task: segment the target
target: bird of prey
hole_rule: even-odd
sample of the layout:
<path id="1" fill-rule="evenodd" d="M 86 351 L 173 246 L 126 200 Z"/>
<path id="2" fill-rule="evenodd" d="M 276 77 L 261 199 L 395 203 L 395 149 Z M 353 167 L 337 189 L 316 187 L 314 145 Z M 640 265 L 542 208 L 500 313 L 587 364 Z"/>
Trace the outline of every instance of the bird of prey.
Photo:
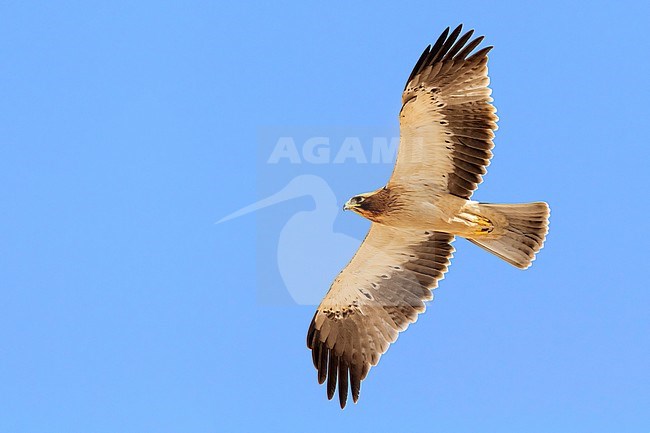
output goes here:
<path id="1" fill-rule="evenodd" d="M 345 407 L 349 389 L 356 404 L 359 396 L 361 382 L 391 344 L 425 309 L 425 302 L 433 298 L 432 291 L 447 271 L 454 249 L 451 245 L 456 235 L 462 237 L 522 270 L 528 268 L 543 245 L 548 229 L 549 206 L 543 202 L 519 204 L 487 204 L 471 200 L 472 193 L 481 182 L 491 158 L 497 118 L 490 94 L 487 64 L 490 46 L 474 51 L 483 40 L 483 36 L 472 39 L 473 30 L 461 35 L 462 25 L 451 31 L 448 27 L 434 43 L 425 49 L 406 82 L 400 114 L 400 142 L 394 170 L 387 185 L 375 191 L 355 196 L 345 203 L 344 210 L 351 210 L 372 221 L 369 232 L 351 261 L 335 279 L 312 319 L 307 338 L 319 383 L 327 382 L 327 396 L 332 399 L 338 386 L 340 407 Z"/>

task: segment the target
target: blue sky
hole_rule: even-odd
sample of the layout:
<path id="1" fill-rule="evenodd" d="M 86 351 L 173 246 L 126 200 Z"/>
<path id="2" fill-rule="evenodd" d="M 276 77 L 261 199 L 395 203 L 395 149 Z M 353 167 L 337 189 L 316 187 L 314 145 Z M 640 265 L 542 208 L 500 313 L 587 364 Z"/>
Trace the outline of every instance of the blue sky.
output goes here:
<path id="1" fill-rule="evenodd" d="M 286 2 L 255 4 L 204 2 L 11 2 L 0 4 L 0 256 L 0 432 L 406 431 L 502 431 L 639 432 L 650 429 L 650 292 L 647 281 L 648 210 L 645 181 L 649 158 L 647 131 L 650 68 L 647 2 L 498 2 L 396 2 L 392 5 Z M 462 22 L 495 46 L 489 62 L 494 97 L 500 119 L 493 164 L 475 198 L 493 202 L 548 201 L 552 207 L 551 233 L 534 267 L 522 273 L 464 241 L 456 241 L 456 259 L 426 313 L 402 335 L 363 384 L 360 402 L 341 411 L 318 384 L 304 339 L 315 306 L 297 305 L 284 287 L 273 248 L 287 219 L 314 206 L 308 197 L 296 198 L 221 224 L 216 220 L 283 187 L 295 174 L 314 174 L 327 179 L 340 206 L 350 195 L 380 187 L 390 174 L 391 164 L 267 165 L 269 129 L 290 134 L 361 134 L 359 130 L 395 134 L 402 85 L 423 48 L 447 26 Z M 356 240 L 364 236 L 368 222 L 339 211 L 332 230 Z M 306 243 L 316 268 L 345 261 L 347 252 Z"/>

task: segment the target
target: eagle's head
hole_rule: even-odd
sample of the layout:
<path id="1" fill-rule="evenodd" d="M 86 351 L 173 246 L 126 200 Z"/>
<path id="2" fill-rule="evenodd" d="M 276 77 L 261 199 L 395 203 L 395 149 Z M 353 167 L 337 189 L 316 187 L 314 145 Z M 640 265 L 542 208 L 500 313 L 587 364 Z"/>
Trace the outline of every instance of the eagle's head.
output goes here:
<path id="1" fill-rule="evenodd" d="M 383 214 L 387 211 L 391 201 L 391 197 L 390 190 L 386 187 L 379 189 L 379 190 L 354 196 L 345 203 L 343 210 L 351 210 L 372 221 L 379 222 Z"/>

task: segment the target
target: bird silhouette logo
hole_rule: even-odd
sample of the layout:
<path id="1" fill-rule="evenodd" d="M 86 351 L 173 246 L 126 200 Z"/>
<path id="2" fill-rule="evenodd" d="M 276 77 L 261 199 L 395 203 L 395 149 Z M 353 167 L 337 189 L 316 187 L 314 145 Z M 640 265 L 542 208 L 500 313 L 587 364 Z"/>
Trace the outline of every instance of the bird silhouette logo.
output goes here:
<path id="1" fill-rule="evenodd" d="M 269 196 L 242 208 L 220 219 L 217 223 L 223 223 L 274 206 L 278 206 L 291 200 L 306 196 L 312 198 L 314 205 L 312 210 L 299 210 L 289 218 L 280 230 L 276 253 L 278 271 L 289 294 L 295 303 L 301 305 L 317 305 L 333 279 L 361 244 L 361 240 L 343 233 L 335 232 L 334 227 L 335 220 L 341 210 L 334 192 L 326 180 L 319 176 L 310 174 L 303 174 L 293 178 L 280 190 Z"/>

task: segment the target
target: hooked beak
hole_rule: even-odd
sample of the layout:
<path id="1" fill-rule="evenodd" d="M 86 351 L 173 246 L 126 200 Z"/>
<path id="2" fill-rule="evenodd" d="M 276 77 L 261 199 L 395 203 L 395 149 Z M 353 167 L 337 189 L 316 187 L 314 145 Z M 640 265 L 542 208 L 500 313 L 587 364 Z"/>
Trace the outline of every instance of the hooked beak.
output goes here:
<path id="1" fill-rule="evenodd" d="M 354 203 L 353 205 L 349 199 L 344 205 L 343 208 L 344 211 L 348 210 L 352 210 L 355 206 Z"/>

